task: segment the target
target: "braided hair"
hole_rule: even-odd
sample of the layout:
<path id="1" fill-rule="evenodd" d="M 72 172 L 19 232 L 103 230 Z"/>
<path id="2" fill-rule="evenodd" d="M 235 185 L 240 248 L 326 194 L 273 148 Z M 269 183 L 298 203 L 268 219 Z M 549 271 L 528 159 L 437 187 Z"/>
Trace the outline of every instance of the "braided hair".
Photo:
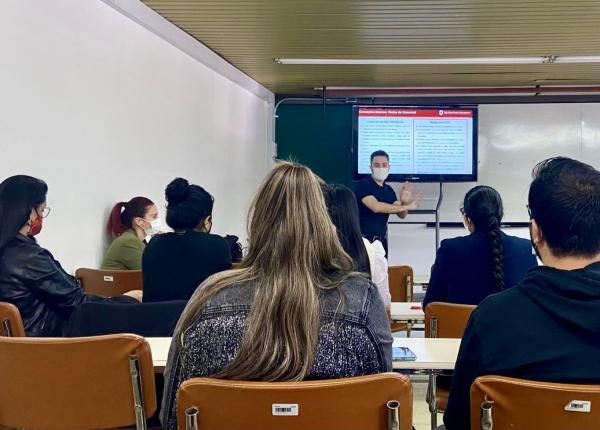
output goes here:
<path id="1" fill-rule="evenodd" d="M 464 201 L 464 211 L 474 225 L 476 231 L 483 232 L 487 234 L 490 246 L 493 269 L 493 281 L 497 291 L 504 290 L 503 251 L 502 239 L 500 227 L 503 214 L 503 209 L 502 200 L 498 192 L 493 188 L 486 186 L 476 186 L 466 193 Z"/>

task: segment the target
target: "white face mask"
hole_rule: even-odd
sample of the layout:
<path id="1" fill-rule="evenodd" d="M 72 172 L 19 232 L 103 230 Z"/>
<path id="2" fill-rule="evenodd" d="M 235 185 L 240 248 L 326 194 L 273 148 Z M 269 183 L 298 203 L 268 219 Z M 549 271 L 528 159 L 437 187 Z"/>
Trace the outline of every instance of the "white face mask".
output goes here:
<path id="1" fill-rule="evenodd" d="M 157 218 L 150 221 L 146 220 L 145 221 L 150 223 L 150 228 L 144 228 L 144 232 L 147 236 L 151 236 L 156 234 L 160 232 L 161 230 L 161 220 Z"/>
<path id="2" fill-rule="evenodd" d="M 372 175 L 374 179 L 378 181 L 382 181 L 382 182 L 386 180 L 389 174 L 389 168 L 372 168 Z"/>

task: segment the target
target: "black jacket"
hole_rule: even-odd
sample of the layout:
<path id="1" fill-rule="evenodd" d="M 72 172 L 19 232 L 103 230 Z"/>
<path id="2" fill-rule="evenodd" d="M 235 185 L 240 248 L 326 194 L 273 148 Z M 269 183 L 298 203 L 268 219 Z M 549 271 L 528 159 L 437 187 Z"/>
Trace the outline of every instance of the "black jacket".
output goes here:
<path id="1" fill-rule="evenodd" d="M 65 335 L 69 337 L 78 337 L 125 333 L 131 333 L 146 337 L 172 337 L 176 325 L 188 301 L 168 301 L 155 303 L 85 303 L 73 310 Z"/>
<path id="2" fill-rule="evenodd" d="M 65 272 L 60 265 L 53 257 L 50 252 L 39 246 L 35 239 L 18 234 L 15 238 L 6 245 L 0 254 L 0 301 L 12 303 L 20 310 L 27 336 L 62 336 L 63 330 L 74 307 L 82 303 L 92 301 L 106 301 L 100 297 L 87 295 L 82 291 L 76 279 Z"/>
<path id="3" fill-rule="evenodd" d="M 583 269 L 567 271 L 546 267 L 533 268 L 519 285 L 506 291 L 493 295 L 484 300 L 472 314 L 461 343 L 444 420 L 447 430 L 464 430 L 470 427 L 469 410 L 470 386 L 478 376 L 493 374 L 542 381 L 587 384 L 600 384 L 600 263 L 595 263 Z"/>
<path id="4" fill-rule="evenodd" d="M 194 231 L 166 233 L 154 237 L 147 245 L 142 256 L 142 268 L 144 291 L 143 302 L 153 302 L 183 300 L 188 301 L 198 287 L 205 279 L 214 274 L 231 268 L 231 259 L 230 246 L 221 236 Z"/>
<path id="5" fill-rule="evenodd" d="M 498 292 L 494 282 L 492 256 L 487 233 L 475 232 L 467 236 L 443 240 L 437 254 L 430 281 L 423 303 L 424 308 L 428 303 L 437 301 L 442 302 L 477 305 L 488 295 Z M 502 231 L 501 235 L 503 248 L 503 269 L 505 289 L 515 286 L 526 276 L 530 268 L 537 266 L 537 261 L 532 252 L 531 241 L 507 235 Z"/>

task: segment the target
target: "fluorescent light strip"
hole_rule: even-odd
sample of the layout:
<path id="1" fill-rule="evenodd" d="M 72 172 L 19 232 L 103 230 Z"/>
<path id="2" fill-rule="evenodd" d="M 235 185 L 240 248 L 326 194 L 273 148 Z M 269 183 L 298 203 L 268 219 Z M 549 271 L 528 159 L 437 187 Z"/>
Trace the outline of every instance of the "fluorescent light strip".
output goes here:
<path id="1" fill-rule="evenodd" d="M 600 62 L 600 56 L 556 56 L 554 62 L 555 63 L 596 63 Z"/>
<path id="2" fill-rule="evenodd" d="M 600 63 L 600 56 L 534 56 L 532 57 L 489 57 L 455 58 L 419 59 L 308 59 L 276 58 L 275 60 L 278 64 L 289 65 L 491 65 L 514 64 L 533 64 L 556 63 Z"/>

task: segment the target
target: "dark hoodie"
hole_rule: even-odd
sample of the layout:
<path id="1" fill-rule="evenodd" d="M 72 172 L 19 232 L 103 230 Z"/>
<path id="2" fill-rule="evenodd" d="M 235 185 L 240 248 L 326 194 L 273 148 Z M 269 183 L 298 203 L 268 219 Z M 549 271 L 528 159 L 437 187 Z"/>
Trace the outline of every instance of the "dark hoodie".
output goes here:
<path id="1" fill-rule="evenodd" d="M 546 267 L 534 267 L 519 285 L 503 292 L 490 296 L 482 302 L 472 314 L 461 343 L 444 420 L 447 430 L 464 430 L 470 428 L 470 386 L 479 375 L 501 375 L 541 381 L 590 384 L 600 383 L 600 263 L 595 263 L 583 269 L 567 271 Z"/>

